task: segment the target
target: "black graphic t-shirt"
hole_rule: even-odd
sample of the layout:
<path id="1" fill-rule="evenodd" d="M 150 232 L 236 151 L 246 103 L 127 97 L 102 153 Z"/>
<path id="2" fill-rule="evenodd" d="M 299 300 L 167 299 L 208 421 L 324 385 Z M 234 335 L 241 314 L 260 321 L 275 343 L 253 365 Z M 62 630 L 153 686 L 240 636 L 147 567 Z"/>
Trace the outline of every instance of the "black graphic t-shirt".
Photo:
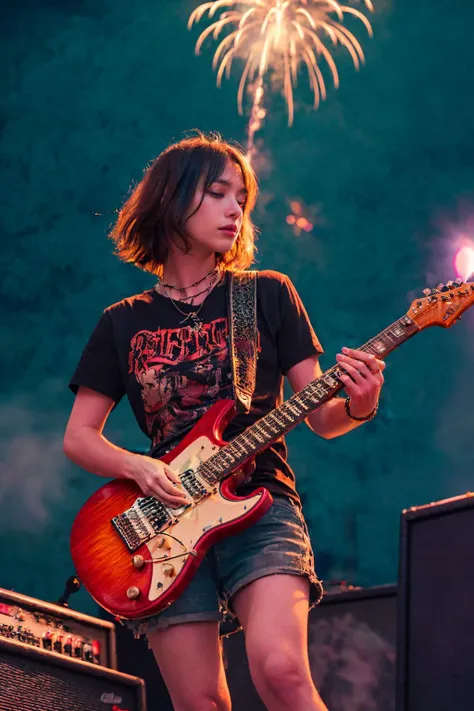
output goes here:
<path id="1" fill-rule="evenodd" d="M 156 456 L 175 445 L 179 440 L 218 399 L 232 398 L 232 380 L 229 355 L 226 283 L 212 291 L 199 310 L 198 318 L 203 322 L 203 328 L 195 333 L 186 322 L 186 314 L 198 309 L 179 302 L 180 313 L 170 300 L 152 289 L 125 299 L 105 309 L 84 350 L 69 386 L 75 394 L 79 386 L 84 386 L 110 397 L 117 404 L 126 394 L 141 430 L 151 439 L 151 449 Z M 250 412 L 245 415 L 237 415 L 224 432 L 224 439 L 228 441 L 283 402 L 283 377 L 294 365 L 311 356 L 322 353 L 322 348 L 312 328 L 303 305 L 288 276 L 272 271 L 260 271 L 257 278 L 257 320 L 259 339 L 256 385 Z M 287 462 L 287 450 L 284 439 L 280 438 L 273 445 L 257 456 L 255 470 L 250 481 L 239 488 L 238 493 L 247 494 L 258 486 L 265 485 L 273 494 L 285 494 L 297 498 L 294 475 Z"/>

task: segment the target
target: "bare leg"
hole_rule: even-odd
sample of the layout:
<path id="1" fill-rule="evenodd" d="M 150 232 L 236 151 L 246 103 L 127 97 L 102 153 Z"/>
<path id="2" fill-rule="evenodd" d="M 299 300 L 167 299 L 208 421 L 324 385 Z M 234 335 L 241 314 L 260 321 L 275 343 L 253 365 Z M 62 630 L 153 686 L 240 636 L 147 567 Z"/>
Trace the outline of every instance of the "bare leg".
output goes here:
<path id="1" fill-rule="evenodd" d="M 175 711 L 231 711 L 231 701 L 224 670 L 218 632 L 218 622 L 191 622 L 171 626 L 167 628 L 157 630 L 148 634 L 148 639 L 173 703 Z"/>
<path id="2" fill-rule="evenodd" d="M 328 711 L 313 683 L 309 665 L 307 642 L 309 583 L 306 577 L 280 574 L 263 577 L 251 583 L 238 592 L 233 599 L 233 605 L 245 632 L 247 652 L 252 679 L 262 700 L 270 711 Z"/>

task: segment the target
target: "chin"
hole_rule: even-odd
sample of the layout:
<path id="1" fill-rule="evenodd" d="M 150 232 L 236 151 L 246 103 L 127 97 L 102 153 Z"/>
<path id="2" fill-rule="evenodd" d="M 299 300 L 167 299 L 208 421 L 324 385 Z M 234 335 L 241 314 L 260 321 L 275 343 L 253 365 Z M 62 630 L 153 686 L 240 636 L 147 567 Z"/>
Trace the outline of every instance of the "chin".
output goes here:
<path id="1" fill-rule="evenodd" d="M 222 237 L 215 241 L 215 245 L 213 247 L 214 251 L 222 254 L 230 251 L 233 247 L 237 239 L 237 236 L 233 237 Z"/>

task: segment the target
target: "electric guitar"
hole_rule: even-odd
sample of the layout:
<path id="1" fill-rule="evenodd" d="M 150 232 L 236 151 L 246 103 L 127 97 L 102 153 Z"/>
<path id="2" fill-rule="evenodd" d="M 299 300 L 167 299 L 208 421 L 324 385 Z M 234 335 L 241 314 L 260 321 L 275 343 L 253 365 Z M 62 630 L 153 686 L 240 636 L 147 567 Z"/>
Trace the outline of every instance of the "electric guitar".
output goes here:
<path id="1" fill-rule="evenodd" d="M 144 496 L 135 482 L 116 479 L 102 486 L 82 507 L 73 523 L 71 537 L 71 553 L 79 577 L 96 602 L 115 616 L 127 619 L 140 619 L 160 612 L 179 597 L 190 581 L 208 549 L 218 540 L 250 526 L 270 508 L 273 501 L 269 491 L 262 486 L 246 497 L 237 496 L 238 472 L 259 453 L 343 389 L 340 366 L 336 365 L 229 442 L 222 441 L 222 433 L 236 414 L 233 400 L 222 400 L 213 405 L 179 444 L 162 458 L 179 476 L 192 501 L 178 508 L 170 508 L 151 496 Z M 448 328 L 474 303 L 474 283 L 464 283 L 459 279 L 433 289 L 424 289 L 424 296 L 413 301 L 407 313 L 360 348 L 382 359 L 404 342 L 427 327 L 436 325 Z"/>

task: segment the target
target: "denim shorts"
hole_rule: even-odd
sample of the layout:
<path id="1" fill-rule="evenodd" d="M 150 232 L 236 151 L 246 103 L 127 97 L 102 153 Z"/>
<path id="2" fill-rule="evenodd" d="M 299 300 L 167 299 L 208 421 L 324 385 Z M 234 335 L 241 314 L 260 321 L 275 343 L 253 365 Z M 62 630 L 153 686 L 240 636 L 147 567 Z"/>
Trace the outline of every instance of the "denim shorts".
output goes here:
<path id="1" fill-rule="evenodd" d="M 227 537 L 213 545 L 209 550 L 188 586 L 179 598 L 161 613 L 141 620 L 126 621 L 126 625 L 138 636 L 154 630 L 181 623 L 203 621 L 234 622 L 234 629 L 238 629 L 238 622 L 232 609 L 232 598 L 235 593 L 248 584 L 260 578 L 274 574 L 306 575 L 310 582 L 310 607 L 316 604 L 321 600 L 323 588 L 314 571 L 314 557 L 307 527 L 300 506 L 288 497 L 274 496 L 273 504 L 263 517 L 247 529 Z"/>

